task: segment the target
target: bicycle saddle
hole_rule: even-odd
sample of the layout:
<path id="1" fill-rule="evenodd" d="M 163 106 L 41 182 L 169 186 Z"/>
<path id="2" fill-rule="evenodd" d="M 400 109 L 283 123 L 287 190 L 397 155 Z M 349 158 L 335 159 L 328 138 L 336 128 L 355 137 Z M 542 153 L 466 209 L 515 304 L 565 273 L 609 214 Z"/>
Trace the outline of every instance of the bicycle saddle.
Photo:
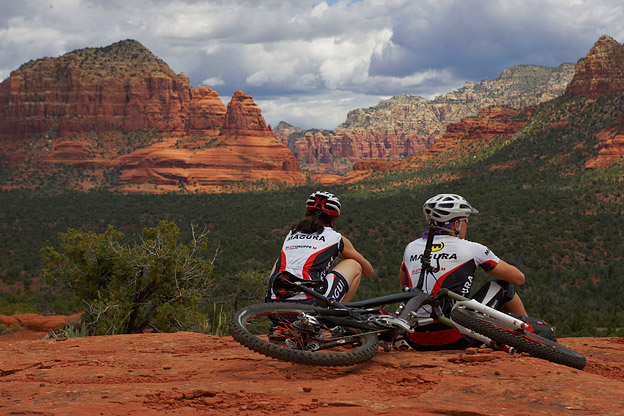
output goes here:
<path id="1" fill-rule="evenodd" d="M 272 286 L 273 291 L 279 300 L 287 299 L 301 293 L 301 291 L 297 289 L 300 285 L 315 290 L 316 292 L 323 293 L 327 290 L 327 282 L 325 279 L 321 280 L 307 280 L 299 278 L 291 273 L 286 271 L 283 271 L 275 276 Z"/>

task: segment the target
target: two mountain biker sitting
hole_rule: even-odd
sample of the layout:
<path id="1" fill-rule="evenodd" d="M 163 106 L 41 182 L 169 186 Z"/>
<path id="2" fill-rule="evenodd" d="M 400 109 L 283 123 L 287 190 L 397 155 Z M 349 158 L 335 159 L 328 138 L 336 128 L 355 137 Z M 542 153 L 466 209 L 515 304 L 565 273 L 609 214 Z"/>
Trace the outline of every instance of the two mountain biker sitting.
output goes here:
<path id="1" fill-rule="evenodd" d="M 476 267 L 480 267 L 492 277 L 472 298 L 495 309 L 510 313 L 518 317 L 526 317 L 527 313 L 519 296 L 515 293 L 514 286 L 524 284 L 525 276 L 521 271 L 500 259 L 488 248 L 481 244 L 465 240 L 470 215 L 479 214 L 463 197 L 455 194 L 439 194 L 425 202 L 423 209 L 427 222 L 435 227 L 435 236 L 431 256 L 437 266 L 424 271 L 420 289 L 435 296 L 443 287 L 465 296 L 470 292 Z M 275 278 L 286 272 L 302 279 L 318 282 L 315 290 L 328 298 L 347 302 L 352 299 L 359 285 L 361 276 L 370 277 L 374 272 L 373 267 L 354 247 L 348 239 L 333 229 L 334 224 L 340 213 L 341 205 L 337 197 L 330 193 L 318 191 L 311 194 L 306 202 L 306 216 L 292 227 L 285 239 L 280 254 L 273 267 L 265 301 L 280 300 L 280 294 L 274 291 Z M 405 340 L 413 348 L 420 351 L 451 349 L 463 349 L 473 346 L 479 346 L 480 342 L 460 334 L 458 330 L 432 320 L 426 311 L 419 311 L 419 323 L 414 332 L 405 334 Z M 401 286 L 416 287 L 423 264 L 421 260 L 427 241 L 428 231 L 405 247 L 399 278 Z M 287 299 L 293 301 L 320 305 L 319 301 L 307 295 L 301 293 Z M 441 306 L 443 315 L 449 316 L 453 301 L 447 298 Z M 344 259 L 331 269 L 333 261 L 340 255 Z M 544 322 L 532 319 L 533 326 L 545 326 Z M 552 331 L 548 328 L 545 333 L 550 339 Z"/>

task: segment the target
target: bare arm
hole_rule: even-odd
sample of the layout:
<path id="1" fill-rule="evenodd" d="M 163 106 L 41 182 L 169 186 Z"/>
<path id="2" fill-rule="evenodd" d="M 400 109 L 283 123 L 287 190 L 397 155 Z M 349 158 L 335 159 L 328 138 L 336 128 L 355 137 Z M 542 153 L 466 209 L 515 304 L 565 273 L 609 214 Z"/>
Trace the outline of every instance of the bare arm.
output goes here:
<path id="1" fill-rule="evenodd" d="M 519 269 L 512 265 L 507 263 L 500 259 L 498 264 L 495 268 L 491 270 L 486 272 L 488 274 L 498 279 L 506 281 L 514 285 L 522 285 L 525 281 L 525 276 Z"/>
<path id="2" fill-rule="evenodd" d="M 348 259 L 352 259 L 356 261 L 361 265 L 362 269 L 362 274 L 367 277 L 371 277 L 374 272 L 374 270 L 370 262 L 363 257 L 354 247 L 352 243 L 347 238 L 343 236 L 342 238 L 344 245 L 343 250 L 341 254 L 343 258 Z"/>

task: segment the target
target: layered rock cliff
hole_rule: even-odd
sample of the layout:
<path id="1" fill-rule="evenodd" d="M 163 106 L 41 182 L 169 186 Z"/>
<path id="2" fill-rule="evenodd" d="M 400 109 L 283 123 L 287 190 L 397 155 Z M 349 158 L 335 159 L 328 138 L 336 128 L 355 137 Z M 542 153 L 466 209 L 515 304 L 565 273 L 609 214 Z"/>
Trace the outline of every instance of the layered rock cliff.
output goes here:
<path id="1" fill-rule="evenodd" d="M 545 102 L 564 93 L 566 87 L 574 72 L 574 64 L 562 64 L 558 69 L 531 65 L 519 65 L 504 70 L 493 80 L 485 80 L 477 83 L 469 82 L 462 88 L 430 100 L 417 96 L 403 94 L 381 102 L 374 107 L 350 111 L 346 121 L 333 132 L 314 130 L 305 131 L 281 122 L 275 129 L 276 136 L 291 149 L 304 168 L 319 172 L 338 172 L 346 170 L 356 162 L 365 159 L 376 159 L 393 160 L 417 154 L 439 139 L 444 133 L 448 125 L 477 114 L 480 109 L 490 106 L 507 106 L 519 109 Z"/>
<path id="2" fill-rule="evenodd" d="M 261 180 L 291 185 L 301 183 L 305 180 L 297 161 L 286 147 L 275 139 L 262 117 L 259 109 L 250 96 L 240 91 L 236 91 L 227 107 L 222 128 L 218 135 L 205 135 L 203 139 L 183 137 L 173 137 L 119 157 L 119 165 L 123 166 L 120 179 L 124 191 L 140 190 L 145 188 L 144 184 L 157 184 L 160 188 L 171 190 L 181 187 L 188 189 L 223 190 L 223 186 L 234 181 L 243 181 L 251 183 Z"/>
<path id="3" fill-rule="evenodd" d="M 158 192 L 176 190 L 218 191 L 266 186 L 265 182 L 292 185 L 306 180 L 298 166 L 320 173 L 315 179 L 328 184 L 336 179 L 327 173 L 361 172 L 388 168 L 390 161 L 411 157 L 430 147 L 432 154 L 445 143 L 443 137 L 447 128 L 489 106 L 503 104 L 516 109 L 528 108 L 561 94 L 570 80 L 566 95 L 594 100 L 614 94 L 622 94 L 624 83 L 624 47 L 608 36 L 603 36 L 576 66 L 575 76 L 572 64 L 551 68 L 524 65 L 507 68 L 493 81 L 469 82 L 462 88 L 431 100 L 403 94 L 381 102 L 373 108 L 351 110 L 345 122 L 334 131 L 304 130 L 282 123 L 272 133 L 252 98 L 238 91 L 226 108 L 216 92 L 206 87 L 192 88 L 183 74 L 176 74 L 163 62 L 137 42 L 128 40 L 102 48 L 89 48 L 69 53 L 58 58 L 46 58 L 24 64 L 0 85 L 0 188 L 37 188 L 54 186 L 84 189 L 101 186 L 125 191 Z M 587 162 L 587 168 L 599 168 L 620 160 L 623 154 L 624 119 L 619 118 L 600 134 L 601 148 L 597 157 Z M 485 119 L 481 113 L 475 120 Z M 351 173 L 344 181 L 353 179 Z"/>
<path id="4" fill-rule="evenodd" d="M 442 165 L 456 159 L 457 155 L 468 156 L 478 147 L 483 149 L 496 141 L 504 140 L 522 128 L 539 109 L 534 102 L 524 101 L 517 101 L 517 108 L 505 107 L 487 107 L 479 111 L 476 117 L 465 118 L 460 122 L 449 124 L 445 134 L 420 154 L 402 161 L 358 161 L 353 166 L 353 170 L 337 181 L 341 183 L 354 182 L 383 171 L 416 168 L 426 162 Z M 569 97 L 581 97 L 589 101 L 609 97 L 611 103 L 602 105 L 602 113 L 609 114 L 620 114 L 620 111 L 612 111 L 609 106 L 621 106 L 624 102 L 624 47 L 608 36 L 602 36 L 584 58 L 578 61 L 574 75 L 565 93 Z M 601 168 L 621 161 L 624 156 L 624 117 L 620 116 L 607 123 L 607 127 L 597 134 L 599 150 L 598 155 L 588 160 L 585 165 L 586 168 Z M 464 89 L 462 94 L 452 93 L 446 96 L 468 97 L 468 89 Z M 510 161 L 504 166 L 492 166 L 491 170 L 512 166 L 515 161 Z M 505 70 L 498 78 L 507 77 Z M 545 99 L 550 96 L 545 94 L 541 96 Z M 566 119 L 557 121 L 566 124 Z M 574 117 L 574 113 L 567 116 Z M 371 118 L 368 123 L 375 119 Z"/>
<path id="5" fill-rule="evenodd" d="M 0 166 L 8 173 L 1 184 L 4 188 L 54 186 L 85 189 L 96 186 L 104 186 L 127 191 L 158 192 L 185 189 L 203 191 L 217 191 L 232 184 L 244 187 L 258 181 L 292 184 L 302 183 L 305 179 L 293 154 L 276 139 L 250 96 L 238 90 L 226 108 L 216 92 L 206 87 L 192 88 L 185 74 L 176 74 L 162 61 L 136 41 L 127 40 L 102 48 L 88 48 L 68 53 L 58 58 L 46 58 L 24 64 L 0 85 Z"/>
<path id="6" fill-rule="evenodd" d="M 353 183 L 380 172 L 392 170 L 413 169 L 421 167 L 426 163 L 433 166 L 442 166 L 446 164 L 472 157 L 478 151 L 501 142 L 518 131 L 528 123 L 530 114 L 536 111 L 532 108 L 521 110 L 508 107 L 490 107 L 480 110 L 477 115 L 449 125 L 444 135 L 424 151 L 417 155 L 409 158 L 391 161 L 373 160 L 355 162 L 352 171 L 338 179 L 336 183 Z M 417 181 L 437 180 L 441 178 L 428 178 L 413 178 Z"/>
<path id="7" fill-rule="evenodd" d="M 616 94 L 624 94 L 624 45 L 619 43 L 609 36 L 601 36 L 585 57 L 579 60 L 576 65 L 576 72 L 566 91 L 567 96 L 579 96 L 594 100 Z M 613 123 L 598 136 L 601 142 L 601 148 L 597 156 L 586 163 L 586 168 L 601 168 L 621 160 L 624 156 L 624 118 L 620 118 Z"/>
<path id="8" fill-rule="evenodd" d="M 587 54 L 585 58 L 580 59 L 577 63 L 574 76 L 566 90 L 567 96 L 582 96 L 595 99 L 615 93 L 620 92 L 624 90 L 624 45 L 620 44 L 611 37 L 606 35 L 599 38 Z"/>
<path id="9" fill-rule="evenodd" d="M 57 58 L 45 58 L 24 64 L 0 85 L 0 135 L 25 140 L 29 135 L 46 133 L 58 137 L 64 137 L 93 130 L 101 132 L 113 130 L 130 131 L 141 130 L 178 131 L 183 132 L 188 126 L 186 117 L 191 99 L 191 89 L 188 78 L 182 74 L 176 74 L 162 61 L 136 41 L 125 40 L 103 48 L 88 48 L 71 52 Z"/>

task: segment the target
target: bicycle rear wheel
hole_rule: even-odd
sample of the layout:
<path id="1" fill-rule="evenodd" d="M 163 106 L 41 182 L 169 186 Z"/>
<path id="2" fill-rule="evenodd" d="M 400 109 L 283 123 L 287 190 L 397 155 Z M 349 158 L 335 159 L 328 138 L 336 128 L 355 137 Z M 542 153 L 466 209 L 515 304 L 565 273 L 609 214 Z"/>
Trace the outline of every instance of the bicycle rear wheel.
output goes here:
<path id="1" fill-rule="evenodd" d="M 579 369 L 583 369 L 586 364 L 586 358 L 582 355 L 562 345 L 526 331 L 521 331 L 514 327 L 497 320 L 479 312 L 463 307 L 455 307 L 451 313 L 451 319 L 460 325 L 472 330 L 489 338 L 498 343 L 513 347 L 520 352 L 525 352 L 542 359 Z"/>
<path id="2" fill-rule="evenodd" d="M 345 325 L 336 326 L 318 314 L 319 307 L 302 304 L 273 302 L 250 305 L 236 312 L 229 323 L 230 334 L 241 344 L 254 351 L 276 359 L 308 365 L 323 366 L 345 366 L 357 364 L 371 359 L 377 351 L 377 337 L 375 333 L 364 333 L 359 329 Z"/>

